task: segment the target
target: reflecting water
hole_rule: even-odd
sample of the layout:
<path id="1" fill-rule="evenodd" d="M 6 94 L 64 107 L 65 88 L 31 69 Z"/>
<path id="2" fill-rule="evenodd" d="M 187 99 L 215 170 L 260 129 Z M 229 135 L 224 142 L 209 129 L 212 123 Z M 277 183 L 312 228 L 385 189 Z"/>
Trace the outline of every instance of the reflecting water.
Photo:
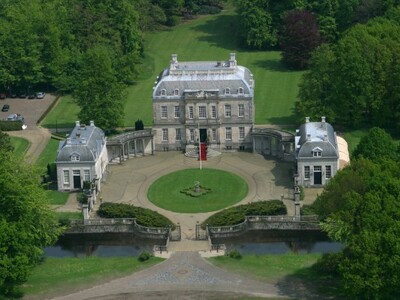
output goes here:
<path id="1" fill-rule="evenodd" d="M 241 254 L 280 254 L 292 252 L 297 253 L 331 253 L 340 251 L 343 247 L 340 243 L 332 242 L 323 234 L 318 232 L 282 231 L 252 231 L 238 237 L 226 239 L 214 239 L 212 243 L 225 244 L 228 250 L 235 249 L 239 250 Z M 156 240 L 144 239 L 136 237 L 132 234 L 109 234 L 102 234 L 67 235 L 60 238 L 56 245 L 44 249 L 46 257 L 81 257 L 94 255 L 103 257 L 122 256 L 137 256 L 143 251 L 152 251 L 154 245 L 159 244 L 164 244 L 164 240 Z"/>

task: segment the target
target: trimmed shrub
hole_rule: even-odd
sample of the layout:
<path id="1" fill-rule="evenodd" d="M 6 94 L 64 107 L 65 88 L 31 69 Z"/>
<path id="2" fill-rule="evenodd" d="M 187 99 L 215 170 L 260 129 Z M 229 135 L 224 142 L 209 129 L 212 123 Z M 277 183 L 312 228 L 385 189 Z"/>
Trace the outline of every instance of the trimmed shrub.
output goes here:
<path id="1" fill-rule="evenodd" d="M 138 257 L 138 259 L 141 263 L 142 262 L 149 260 L 153 255 L 147 251 L 143 251 Z"/>
<path id="2" fill-rule="evenodd" d="M 300 200 L 304 200 L 305 196 L 304 187 L 303 186 L 299 186 L 300 194 Z"/>
<path id="3" fill-rule="evenodd" d="M 150 227 L 167 227 L 169 226 L 174 227 L 174 225 L 169 219 L 162 215 L 157 212 L 148 209 L 127 204 L 106 202 L 101 204 L 98 211 L 98 215 L 103 218 L 135 218 L 137 223 L 140 225 Z"/>
<path id="4" fill-rule="evenodd" d="M 227 256 L 234 259 L 241 259 L 242 257 L 241 253 L 237 250 L 235 249 L 233 250 L 232 250 L 227 253 L 226 252 L 226 256 Z"/>
<path id="5" fill-rule="evenodd" d="M 267 201 L 262 201 L 250 203 L 245 205 L 241 205 L 229 208 L 221 211 L 211 216 L 202 223 L 203 229 L 207 224 L 211 226 L 225 226 L 236 225 L 241 223 L 245 221 L 245 217 L 253 215 L 261 216 L 270 215 L 283 215 L 287 214 L 287 210 L 285 206 L 282 201 L 278 200 L 271 200 Z"/>
<path id="6" fill-rule="evenodd" d="M 22 130 L 23 121 L 6 121 L 0 120 L 0 130 L 5 131 L 13 131 Z"/>
<path id="7" fill-rule="evenodd" d="M 303 215 L 316 215 L 316 214 L 313 209 L 311 205 L 303 205 L 300 210 L 300 214 Z"/>

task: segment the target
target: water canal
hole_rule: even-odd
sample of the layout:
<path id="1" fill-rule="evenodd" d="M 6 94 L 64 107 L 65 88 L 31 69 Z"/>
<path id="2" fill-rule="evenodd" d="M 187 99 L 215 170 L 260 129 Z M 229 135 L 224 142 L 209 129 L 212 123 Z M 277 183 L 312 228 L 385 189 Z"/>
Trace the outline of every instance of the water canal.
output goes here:
<path id="1" fill-rule="evenodd" d="M 291 252 L 296 253 L 332 253 L 340 251 L 343 246 L 339 243 L 330 241 L 324 234 L 319 232 L 277 231 L 269 230 L 271 231 L 252 231 L 235 238 L 214 239 L 212 243 L 225 244 L 228 250 L 236 249 L 242 254 L 282 254 Z M 72 257 L 97 256 L 103 257 L 124 256 L 137 256 L 143 251 L 152 251 L 154 244 L 165 244 L 162 240 L 145 239 L 133 236 L 133 234 L 115 233 L 100 234 L 70 234 L 61 237 L 57 243 L 53 246 L 45 248 L 45 256 L 50 257 Z"/>

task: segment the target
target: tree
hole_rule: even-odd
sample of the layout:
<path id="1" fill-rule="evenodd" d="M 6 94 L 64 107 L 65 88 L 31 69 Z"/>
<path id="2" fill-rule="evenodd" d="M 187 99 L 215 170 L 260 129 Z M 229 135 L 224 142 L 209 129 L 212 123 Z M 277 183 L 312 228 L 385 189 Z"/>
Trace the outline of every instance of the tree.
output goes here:
<path id="1" fill-rule="evenodd" d="M 74 97 L 81 109 L 79 116 L 81 121 L 87 123 L 91 120 L 94 120 L 96 125 L 103 129 L 107 130 L 122 126 L 124 114 L 124 99 L 125 87 L 118 80 L 112 65 L 112 59 L 108 48 L 103 46 L 97 46 L 88 50 L 85 56 L 82 69 L 80 72 L 80 80 L 74 88 Z"/>
<path id="2" fill-rule="evenodd" d="M 14 147 L 12 146 L 10 138 L 8 134 L 0 130 L 0 152 L 12 152 L 14 149 Z"/>
<path id="3" fill-rule="evenodd" d="M 382 129 L 377 127 L 372 127 L 366 136 L 362 137 L 359 143 L 353 153 L 354 158 L 364 157 L 371 160 L 375 160 L 385 158 L 389 158 L 395 160 L 399 158 L 397 151 L 397 146 L 392 138 L 386 131 Z"/>
<path id="4" fill-rule="evenodd" d="M 324 221 L 322 227 L 332 239 L 343 243 L 345 247 L 339 254 L 332 257 L 346 293 L 353 299 L 397 299 L 399 295 L 398 287 L 400 286 L 400 257 L 398 256 L 400 244 L 400 225 L 398 221 L 400 217 L 400 163 L 387 159 L 374 162 L 362 158 L 353 162 L 350 166 L 339 172 L 331 181 L 313 206 L 318 212 L 323 214 Z"/>
<path id="5" fill-rule="evenodd" d="M 55 213 L 49 206 L 47 197 L 44 190 L 39 184 L 39 176 L 32 166 L 25 163 L 10 152 L 0 150 L 0 175 L 0 278 L 0 295 L 4 295 L 7 297 L 12 297 L 16 295 L 18 290 L 18 286 L 25 282 L 28 275 L 35 265 L 39 263 L 43 252 L 42 248 L 50 245 L 54 243 L 61 232 Z"/>
<path id="6" fill-rule="evenodd" d="M 135 121 L 135 130 L 143 130 L 144 128 L 144 126 L 143 121 L 138 119 L 139 120 Z"/>
<path id="7" fill-rule="evenodd" d="M 320 35 L 316 17 L 309 11 L 292 10 L 292 11 L 287 12 L 283 20 L 283 28 L 280 34 L 280 44 L 282 52 L 282 56 L 283 62 L 287 64 L 290 67 L 297 69 L 303 69 L 308 66 L 308 62 L 313 51 L 322 43 L 322 39 Z"/>

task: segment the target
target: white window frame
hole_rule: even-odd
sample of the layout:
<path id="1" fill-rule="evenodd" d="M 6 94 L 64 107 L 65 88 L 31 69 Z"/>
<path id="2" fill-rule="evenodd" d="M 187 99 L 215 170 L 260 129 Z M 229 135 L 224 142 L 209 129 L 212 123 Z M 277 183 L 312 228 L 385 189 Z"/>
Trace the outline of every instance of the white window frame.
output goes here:
<path id="1" fill-rule="evenodd" d="M 310 174 L 311 176 L 310 171 L 310 166 L 304 166 L 304 179 L 310 179 Z"/>
<path id="2" fill-rule="evenodd" d="M 313 151 L 313 157 L 322 157 L 322 151 Z"/>
<path id="3" fill-rule="evenodd" d="M 213 128 L 212 131 L 212 141 L 217 141 L 217 129 Z"/>
<path id="4" fill-rule="evenodd" d="M 84 181 L 86 181 L 90 182 L 91 178 L 90 180 L 90 171 L 91 170 L 87 169 L 82 170 L 84 171 Z"/>
<path id="5" fill-rule="evenodd" d="M 174 92 L 175 97 L 176 96 L 179 95 L 179 89 L 175 89 Z"/>
<path id="6" fill-rule="evenodd" d="M 215 119 L 217 116 L 217 110 L 215 105 L 212 105 L 211 108 L 211 118 Z"/>
<path id="7" fill-rule="evenodd" d="M 163 142 L 168 141 L 168 128 L 162 128 L 162 140 Z"/>
<path id="8" fill-rule="evenodd" d="M 70 185 L 70 171 L 68 170 L 63 170 L 63 184 L 66 185 Z"/>
<path id="9" fill-rule="evenodd" d="M 182 137 L 181 134 L 181 128 L 176 128 L 176 135 L 175 140 L 177 141 L 181 141 Z"/>
<path id="10" fill-rule="evenodd" d="M 160 93 L 162 97 L 163 96 L 166 96 L 166 90 L 164 89 L 162 89 Z"/>
<path id="11" fill-rule="evenodd" d="M 225 93 L 227 95 L 231 94 L 230 93 L 230 88 L 225 88 L 224 94 Z"/>
<path id="12" fill-rule="evenodd" d="M 168 115 L 168 110 L 167 106 L 161 106 L 161 119 L 167 119 Z"/>
<path id="13" fill-rule="evenodd" d="M 80 161 L 80 156 L 77 154 L 72 154 L 71 157 L 71 161 L 75 162 L 76 161 Z"/>
<path id="14" fill-rule="evenodd" d="M 244 117 L 245 115 L 245 113 L 244 104 L 238 104 L 238 117 Z"/>
<path id="15" fill-rule="evenodd" d="M 242 87 L 239 87 L 238 92 L 238 94 L 243 94 L 244 90 Z"/>
<path id="16" fill-rule="evenodd" d="M 240 140 L 244 140 L 245 138 L 245 127 L 239 127 L 239 138 Z"/>
<path id="17" fill-rule="evenodd" d="M 180 118 L 180 106 L 174 106 L 174 114 L 175 118 Z"/>
<path id="18" fill-rule="evenodd" d="M 198 109 L 199 119 L 205 119 L 207 118 L 206 107 L 207 106 L 200 105 L 202 106 L 198 106 Z"/>
<path id="19" fill-rule="evenodd" d="M 188 106 L 188 117 L 189 119 L 193 119 L 194 117 L 194 107 L 192 106 Z"/>
<path id="20" fill-rule="evenodd" d="M 226 118 L 230 118 L 232 114 L 231 109 L 231 105 L 229 104 L 225 104 L 224 109 L 224 114 Z"/>
<path id="21" fill-rule="evenodd" d="M 232 140 L 232 128 L 230 127 L 225 127 L 225 140 Z"/>
<path id="22" fill-rule="evenodd" d="M 326 165 L 325 168 L 325 178 L 328 179 L 332 178 L 332 166 L 330 165 Z"/>

